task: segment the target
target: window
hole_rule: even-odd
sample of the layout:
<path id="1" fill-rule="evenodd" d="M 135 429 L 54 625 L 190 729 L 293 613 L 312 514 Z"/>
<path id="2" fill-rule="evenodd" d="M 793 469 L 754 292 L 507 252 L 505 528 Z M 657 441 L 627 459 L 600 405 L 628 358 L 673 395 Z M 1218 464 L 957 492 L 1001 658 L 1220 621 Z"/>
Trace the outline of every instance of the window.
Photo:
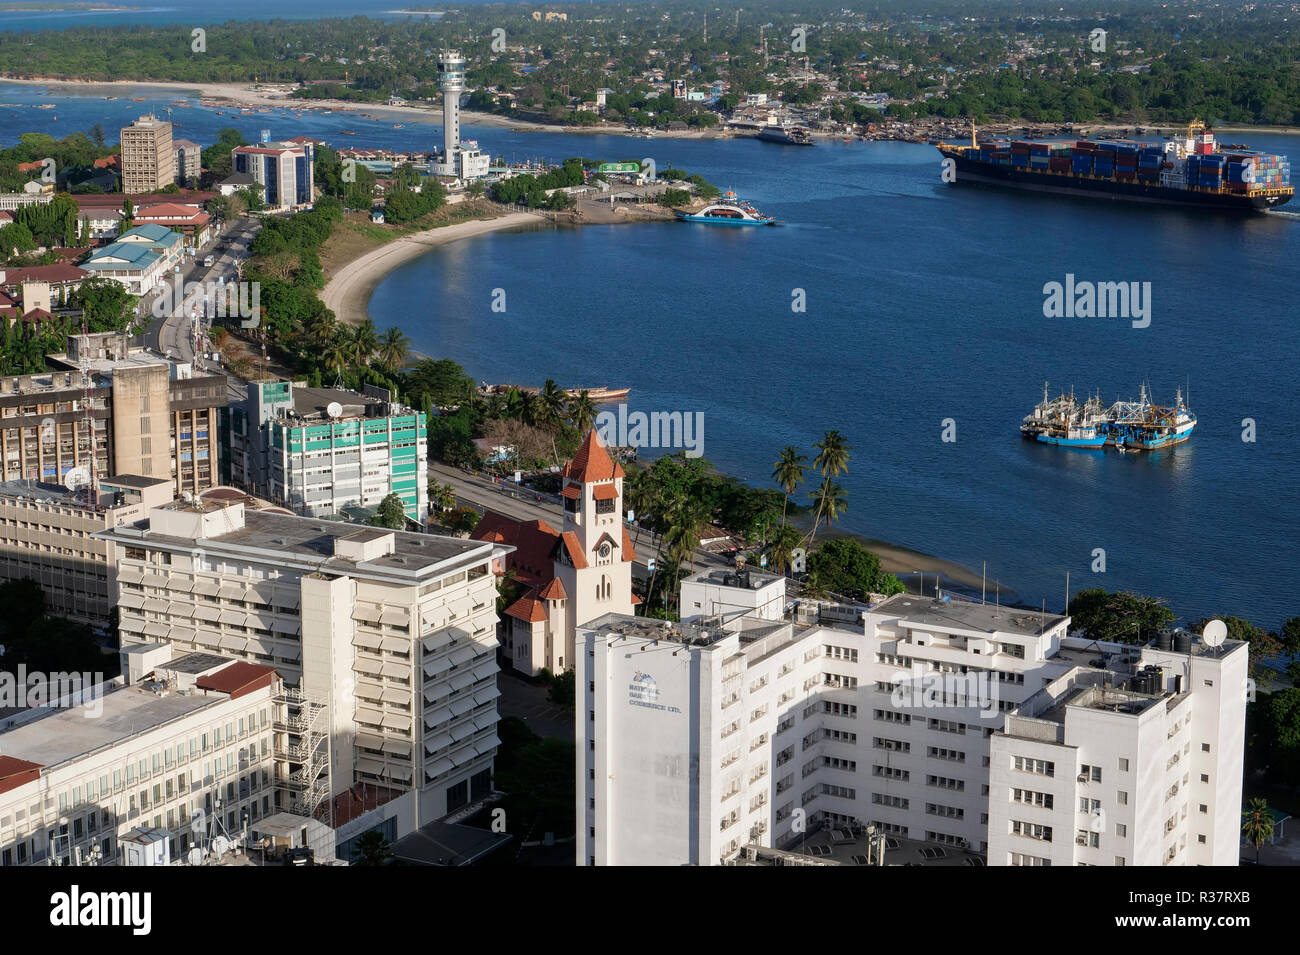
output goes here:
<path id="1" fill-rule="evenodd" d="M 1080 775 L 1081 779 L 1084 778 L 1093 782 L 1101 782 L 1102 778 L 1101 769 L 1099 766 L 1092 766 L 1085 764 L 1081 767 Z"/>
<path id="2" fill-rule="evenodd" d="M 1209 743 L 1202 743 L 1201 748 L 1202 752 L 1207 753 L 1211 752 L 1211 748 Z"/>
<path id="3" fill-rule="evenodd" d="M 1121 772 L 1127 772 L 1129 769 L 1129 763 L 1128 759 L 1124 758 L 1118 758 L 1118 767 Z"/>
<path id="4" fill-rule="evenodd" d="M 1127 792 L 1123 791 L 1119 791 L 1117 794 L 1117 798 L 1118 804 L 1123 805 L 1127 805 L 1128 801 L 1128 796 Z"/>
<path id="5" fill-rule="evenodd" d="M 1127 831 L 1125 824 L 1116 824 L 1116 835 L 1121 838 L 1126 837 Z"/>

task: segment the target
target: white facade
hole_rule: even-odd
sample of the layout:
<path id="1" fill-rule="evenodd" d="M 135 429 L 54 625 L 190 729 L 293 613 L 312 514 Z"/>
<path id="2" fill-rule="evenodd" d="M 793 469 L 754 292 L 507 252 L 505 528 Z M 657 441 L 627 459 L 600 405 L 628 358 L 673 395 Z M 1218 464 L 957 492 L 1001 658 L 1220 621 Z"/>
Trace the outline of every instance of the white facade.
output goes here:
<path id="1" fill-rule="evenodd" d="M 151 510 L 147 529 L 121 528 L 104 534 L 117 543 L 121 646 L 159 642 L 274 666 L 287 683 L 322 703 L 328 715 L 331 797 L 358 783 L 419 792 L 419 819 L 437 819 L 487 793 L 496 746 L 495 582 L 489 568 L 509 548 L 430 535 L 391 531 L 242 509 L 242 505 L 201 508 L 179 504 Z"/>
<path id="2" fill-rule="evenodd" d="M 117 859 L 119 838 L 140 826 L 170 830 L 172 860 L 208 836 L 239 833 L 244 811 L 251 822 L 276 812 L 274 756 L 274 683 L 240 695 L 201 690 L 160 696 L 143 687 L 122 687 L 85 706 L 50 710 L 47 715 L 0 733 L 0 800 L 0 866 L 48 864 L 51 855 L 66 864 L 79 860 L 85 865 L 96 848 L 105 863 Z M 195 812 L 205 813 L 197 834 L 191 824 Z M 15 761 L 37 767 L 19 774 Z"/>
<path id="3" fill-rule="evenodd" d="M 681 621 L 685 623 L 694 623 L 708 617 L 720 617 L 723 621 L 740 616 L 767 621 L 782 621 L 786 610 L 785 578 L 756 571 L 743 570 L 739 572 L 714 570 L 700 573 L 683 579 L 680 588 Z"/>
<path id="4" fill-rule="evenodd" d="M 1237 864 L 1245 705 L 1246 647 L 1235 643 L 1212 651 L 1192 641 L 1183 651 L 1101 644 L 1065 635 L 1069 618 L 902 595 L 860 614 L 842 607 L 802 605 L 781 621 L 722 614 L 678 626 L 609 614 L 580 629 L 578 668 L 578 864 L 718 864 L 747 843 L 781 847 L 799 826 L 855 822 L 877 826 L 890 835 L 987 853 L 988 864 Z M 694 610 L 686 595 L 708 589 L 686 582 L 682 611 Z"/>

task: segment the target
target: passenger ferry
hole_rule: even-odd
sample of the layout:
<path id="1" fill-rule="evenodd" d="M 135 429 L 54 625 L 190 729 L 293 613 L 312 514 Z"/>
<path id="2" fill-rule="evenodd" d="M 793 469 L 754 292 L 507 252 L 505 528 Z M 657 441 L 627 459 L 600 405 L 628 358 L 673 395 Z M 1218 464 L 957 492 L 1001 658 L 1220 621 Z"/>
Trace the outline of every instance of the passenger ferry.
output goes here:
<path id="1" fill-rule="evenodd" d="M 677 210 L 676 215 L 680 221 L 732 226 L 767 226 L 776 225 L 780 220 L 760 213 L 749 202 L 738 199 L 734 191 L 728 190 L 721 200 L 711 202 L 698 212 L 692 213 Z"/>

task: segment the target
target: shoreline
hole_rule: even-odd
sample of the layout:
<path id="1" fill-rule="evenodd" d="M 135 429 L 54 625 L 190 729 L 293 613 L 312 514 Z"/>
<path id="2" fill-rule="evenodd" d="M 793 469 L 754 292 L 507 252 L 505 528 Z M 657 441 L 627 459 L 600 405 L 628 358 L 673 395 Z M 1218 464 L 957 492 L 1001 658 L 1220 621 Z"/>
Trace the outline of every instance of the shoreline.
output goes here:
<path id="1" fill-rule="evenodd" d="M 368 317 L 368 302 L 374 290 L 392 270 L 431 249 L 469 237 L 548 221 L 543 216 L 526 213 L 513 212 L 494 218 L 456 223 L 397 238 L 344 265 L 317 294 L 320 300 L 333 311 L 338 321 L 351 325 L 359 324 Z"/>
<path id="2" fill-rule="evenodd" d="M 300 112 L 378 113 L 382 117 L 403 117 L 405 121 L 441 126 L 441 105 L 436 103 L 413 105 L 395 105 L 328 99 L 308 100 L 291 98 L 286 94 L 295 84 L 266 84 L 242 82 L 83 80 L 52 77 L 19 78 L 0 75 L 0 83 L 93 90 L 98 89 L 128 91 L 149 90 L 191 92 L 202 98 L 226 101 L 233 107 L 285 109 Z M 621 136 L 632 138 L 648 138 L 627 127 L 572 126 L 506 117 L 499 114 L 461 109 L 462 125 L 508 129 L 512 131 Z M 719 127 L 673 131 L 655 130 L 649 139 L 728 139 L 749 137 Z M 1177 130 L 1180 124 L 1147 122 L 1140 123 L 1076 123 L 1076 129 L 1092 135 L 1105 135 L 1139 125 L 1144 128 Z M 1223 125 L 1215 127 L 1217 132 L 1291 136 L 1300 135 L 1300 126 Z M 1004 121 L 993 125 L 1015 127 L 1031 125 L 1027 119 Z M 839 133 L 828 133 L 822 138 L 837 138 Z"/>

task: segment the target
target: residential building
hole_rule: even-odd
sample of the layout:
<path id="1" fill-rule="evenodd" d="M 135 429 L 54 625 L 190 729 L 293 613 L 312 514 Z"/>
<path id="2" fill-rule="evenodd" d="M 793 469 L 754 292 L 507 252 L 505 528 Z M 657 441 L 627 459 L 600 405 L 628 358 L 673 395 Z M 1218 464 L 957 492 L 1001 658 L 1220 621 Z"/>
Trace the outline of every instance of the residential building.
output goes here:
<path id="1" fill-rule="evenodd" d="M 232 170 L 235 175 L 245 174 L 262 187 L 261 197 L 270 211 L 283 211 L 310 206 L 314 200 L 314 144 L 298 142 L 294 143 L 270 143 L 257 146 L 241 146 L 232 150 Z"/>
<path id="2" fill-rule="evenodd" d="M 368 386 L 365 395 L 339 389 L 308 388 L 303 382 L 274 380 L 249 383 L 245 400 L 231 405 L 223 415 L 223 439 L 227 445 L 225 481 L 304 515 L 323 517 L 372 513 L 388 494 L 398 493 L 409 519 L 422 524 L 428 515 L 427 422 L 425 415 L 391 400 L 389 391 Z"/>
<path id="3" fill-rule="evenodd" d="M 276 668 L 286 683 L 321 710 L 330 771 L 328 788 L 315 781 L 296 797 L 303 812 L 314 813 L 323 800 L 345 794 L 355 784 L 417 794 L 419 820 L 440 818 L 488 794 L 496 747 L 495 574 L 507 547 L 421 533 L 396 532 L 247 509 L 240 503 L 206 506 L 181 501 L 150 511 L 148 521 L 101 532 L 117 546 L 121 645 L 124 651 L 164 642 L 176 651 L 210 653 Z"/>
<path id="4" fill-rule="evenodd" d="M 226 378 L 221 375 L 194 375 L 192 365 L 129 346 L 125 336 L 114 332 L 70 336 L 67 353 L 46 357 L 55 370 L 42 374 L 0 378 L 0 449 L 3 453 L 3 480 L 60 483 L 75 466 L 93 467 L 101 480 L 112 474 L 130 474 L 171 479 L 176 493 L 196 493 L 213 486 L 219 447 L 215 413 L 227 400 Z M 88 421 L 93 422 L 94 435 L 92 452 Z M 83 381 L 82 366 L 89 376 Z"/>
<path id="5" fill-rule="evenodd" d="M 191 248 L 200 247 L 207 243 L 211 235 L 211 224 L 212 216 L 196 206 L 177 203 L 158 203 L 140 207 L 136 212 L 135 221 L 137 228 L 149 226 L 168 230 L 183 235 L 185 246 Z"/>
<path id="6" fill-rule="evenodd" d="M 179 184 L 192 186 L 198 183 L 201 172 L 201 146 L 187 139 L 176 139 L 171 143 L 174 151 L 175 177 Z"/>
<path id="7" fill-rule="evenodd" d="M 175 182 L 176 167 L 171 125 L 151 114 L 141 117 L 121 131 L 121 148 L 122 192 L 127 193 L 146 193 L 156 191 Z"/>
<path id="8" fill-rule="evenodd" d="M 170 479 L 120 475 L 105 479 L 95 487 L 83 486 L 71 490 L 59 484 L 32 481 L 0 483 L 0 580 L 32 579 L 42 587 L 50 614 L 97 625 L 105 624 L 113 604 L 111 579 L 116 567 L 109 542 L 92 536 L 98 531 L 145 519 L 150 508 L 172 501 L 174 489 Z"/>
<path id="9" fill-rule="evenodd" d="M 120 234 L 114 242 L 94 251 L 80 268 L 96 277 L 110 278 L 124 285 L 131 294 L 142 295 L 150 291 L 169 275 L 184 253 L 185 239 L 181 234 L 159 224 L 143 224 Z"/>
<path id="10" fill-rule="evenodd" d="M 274 815 L 287 772 L 288 756 L 276 747 L 282 733 L 279 679 L 270 668 L 194 654 L 168 663 L 172 675 L 185 677 L 184 691 L 163 693 L 158 685 L 104 687 L 99 691 L 68 698 L 83 703 L 29 710 L 0 724 L 0 866 L 88 864 L 96 858 L 111 863 L 128 833 L 143 825 L 171 832 L 170 860 L 182 859 L 187 849 L 223 834 L 237 834 L 244 825 Z"/>
<path id="11" fill-rule="evenodd" d="M 631 564 L 637 558 L 624 523 L 623 498 L 624 471 L 610 457 L 593 428 L 574 457 L 562 471 L 563 522 L 559 531 L 543 520 L 522 522 L 488 511 L 473 532 L 472 539 L 507 545 L 513 549 L 506 566 L 525 592 L 506 608 L 501 622 L 505 656 L 514 669 L 531 676 L 544 669 L 557 674 L 574 666 L 576 630 L 592 619 L 608 613 L 630 614 L 639 600 L 631 592 Z"/>
<path id="12" fill-rule="evenodd" d="M 983 855 L 989 865 L 1236 865 L 1245 713 L 1247 647 L 1234 641 L 1210 648 L 1188 633 L 1142 645 L 1103 644 L 1067 634 L 1069 618 L 966 602 L 901 595 L 866 609 L 802 601 L 780 620 L 721 612 L 676 625 L 617 614 L 603 615 L 582 628 L 577 662 L 578 864 L 714 864 L 734 860 L 742 845 L 786 848 L 820 826 L 860 833 L 869 825 L 887 837 L 925 842 L 939 850 Z M 735 606 L 757 601 L 763 587 L 737 580 Z M 700 593 L 702 574 L 688 582 Z"/>

